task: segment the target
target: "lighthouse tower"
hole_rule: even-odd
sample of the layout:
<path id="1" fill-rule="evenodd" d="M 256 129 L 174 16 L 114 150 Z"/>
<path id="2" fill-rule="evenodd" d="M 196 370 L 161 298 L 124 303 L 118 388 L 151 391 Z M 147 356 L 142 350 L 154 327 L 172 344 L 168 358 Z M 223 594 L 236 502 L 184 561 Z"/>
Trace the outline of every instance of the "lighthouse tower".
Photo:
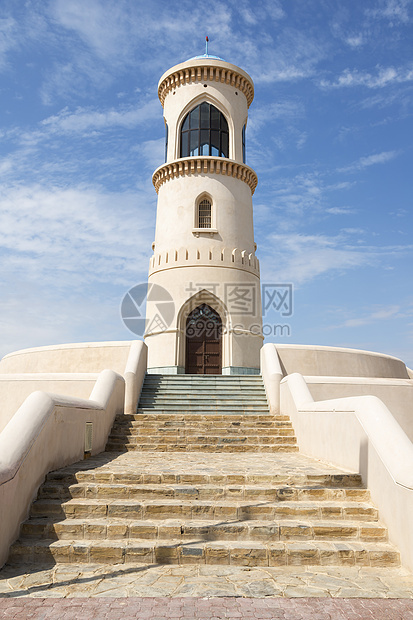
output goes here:
<path id="1" fill-rule="evenodd" d="M 254 239 L 252 196 L 257 184 L 257 175 L 245 162 L 245 138 L 248 110 L 254 95 L 253 83 L 248 74 L 241 69 L 214 56 L 206 54 L 170 68 L 160 79 L 158 93 L 163 106 L 166 131 L 166 162 L 153 173 L 153 181 L 158 197 L 155 239 L 152 247 L 154 253 L 150 260 L 145 341 L 148 346 L 148 371 L 154 373 L 179 374 L 259 374 L 259 351 L 262 346 L 262 324 L 259 267 Z"/>

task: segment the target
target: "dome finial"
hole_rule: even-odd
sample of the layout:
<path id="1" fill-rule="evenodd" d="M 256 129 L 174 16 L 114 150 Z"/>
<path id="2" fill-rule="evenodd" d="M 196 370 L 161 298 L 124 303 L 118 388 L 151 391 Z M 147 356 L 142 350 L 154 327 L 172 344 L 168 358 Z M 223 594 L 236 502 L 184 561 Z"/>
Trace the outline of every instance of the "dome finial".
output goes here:
<path id="1" fill-rule="evenodd" d="M 208 56 L 208 44 L 209 40 L 208 36 L 206 36 L 206 56 Z"/>

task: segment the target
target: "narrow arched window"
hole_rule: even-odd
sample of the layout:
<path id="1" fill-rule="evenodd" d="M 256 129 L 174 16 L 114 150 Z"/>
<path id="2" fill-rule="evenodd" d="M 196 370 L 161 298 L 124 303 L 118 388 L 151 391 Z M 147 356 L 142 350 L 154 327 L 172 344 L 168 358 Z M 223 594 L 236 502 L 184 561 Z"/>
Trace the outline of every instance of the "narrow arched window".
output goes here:
<path id="1" fill-rule="evenodd" d="M 197 227 L 200 228 L 211 228 L 212 212 L 212 207 L 211 203 L 208 199 L 204 199 L 198 204 L 198 208 Z"/>
<path id="2" fill-rule="evenodd" d="M 181 130 L 181 148 L 180 157 L 197 156 L 215 156 L 228 158 L 229 154 L 229 132 L 227 120 L 221 112 L 216 108 L 208 103 L 204 102 L 196 107 L 185 116 Z"/>
<path id="3" fill-rule="evenodd" d="M 243 162 L 245 165 L 246 161 L 246 125 L 244 124 L 242 131 L 242 146 Z"/>

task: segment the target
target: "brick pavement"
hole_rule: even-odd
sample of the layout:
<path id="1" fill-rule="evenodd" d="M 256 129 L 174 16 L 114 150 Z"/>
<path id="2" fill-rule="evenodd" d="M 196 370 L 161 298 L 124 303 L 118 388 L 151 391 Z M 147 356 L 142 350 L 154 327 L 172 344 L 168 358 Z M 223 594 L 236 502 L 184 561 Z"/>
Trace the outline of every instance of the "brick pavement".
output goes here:
<path id="1" fill-rule="evenodd" d="M 395 620 L 413 620 L 413 599 L 340 599 L 318 598 L 276 599 L 271 598 L 261 599 L 227 597 L 215 598 L 183 597 L 176 598 L 162 597 L 101 598 L 61 599 L 20 597 L 0 599 L 0 618 L 24 620 L 29 618 L 33 620 L 74 620 L 78 619 L 87 620 L 159 620 L 167 618 L 171 620 L 204 620 L 238 618 L 251 618 L 257 620 Z"/>

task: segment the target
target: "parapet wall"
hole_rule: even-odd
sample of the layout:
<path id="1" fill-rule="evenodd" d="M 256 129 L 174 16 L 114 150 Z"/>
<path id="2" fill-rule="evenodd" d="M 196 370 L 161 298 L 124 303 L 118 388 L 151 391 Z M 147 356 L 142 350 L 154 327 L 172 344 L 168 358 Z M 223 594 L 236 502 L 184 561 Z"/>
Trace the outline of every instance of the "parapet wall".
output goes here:
<path id="1" fill-rule="evenodd" d="M 296 345 L 279 344 L 275 345 L 279 358 L 282 371 L 284 376 L 294 373 L 311 376 L 348 377 L 359 377 L 405 379 L 410 378 L 404 362 L 392 356 L 366 351 L 345 348 L 307 345 Z"/>
<path id="2" fill-rule="evenodd" d="M 131 346 L 131 341 L 114 341 L 112 342 L 78 343 L 55 345 L 20 350 L 6 355 L 0 362 L 0 374 L 23 373 L 98 373 L 107 368 L 111 369 L 120 374 L 124 372 Z"/>

